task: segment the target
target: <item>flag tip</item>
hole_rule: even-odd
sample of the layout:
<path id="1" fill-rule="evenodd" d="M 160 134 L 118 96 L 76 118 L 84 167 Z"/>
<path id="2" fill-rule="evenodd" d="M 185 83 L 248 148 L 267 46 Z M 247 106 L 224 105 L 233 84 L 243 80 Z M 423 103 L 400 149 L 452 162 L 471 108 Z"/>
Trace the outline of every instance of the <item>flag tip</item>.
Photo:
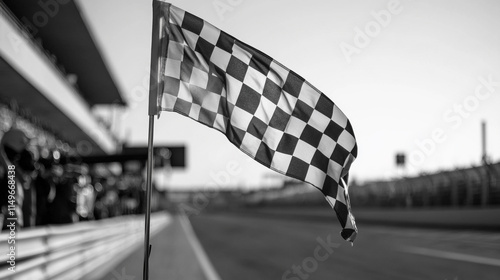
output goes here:
<path id="1" fill-rule="evenodd" d="M 356 239 L 357 233 L 355 230 L 351 229 L 343 229 L 341 232 L 341 236 L 347 241 L 351 242 L 351 244 L 352 246 L 355 239 Z"/>

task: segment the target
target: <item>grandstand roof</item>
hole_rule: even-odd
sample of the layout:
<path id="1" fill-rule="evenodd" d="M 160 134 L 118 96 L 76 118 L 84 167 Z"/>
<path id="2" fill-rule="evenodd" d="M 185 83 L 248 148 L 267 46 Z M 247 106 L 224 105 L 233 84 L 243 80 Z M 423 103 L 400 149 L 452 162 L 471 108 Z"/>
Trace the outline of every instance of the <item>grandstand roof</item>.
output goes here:
<path id="1" fill-rule="evenodd" d="M 34 37 L 41 39 L 43 47 L 56 57 L 58 65 L 62 65 L 68 74 L 77 74 L 77 85 L 82 96 L 90 106 L 101 104 L 112 104 L 125 105 L 125 101 L 122 97 L 91 34 L 88 29 L 77 5 L 74 0 L 58 1 L 3 0 L 5 4 Z"/>

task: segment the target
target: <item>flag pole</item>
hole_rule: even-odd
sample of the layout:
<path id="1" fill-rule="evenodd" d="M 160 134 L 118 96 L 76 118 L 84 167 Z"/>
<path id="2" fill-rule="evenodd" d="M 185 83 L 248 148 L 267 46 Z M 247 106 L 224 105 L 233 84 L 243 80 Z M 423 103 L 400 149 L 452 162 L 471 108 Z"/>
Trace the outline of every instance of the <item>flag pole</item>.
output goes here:
<path id="1" fill-rule="evenodd" d="M 158 104 L 159 91 L 161 84 L 160 80 L 159 61 L 162 52 L 160 49 L 161 46 L 160 41 L 163 33 L 160 27 L 161 17 L 161 2 L 157 0 L 153 0 L 152 3 L 153 8 L 152 19 L 152 30 L 151 53 L 150 76 L 149 103 L 149 113 L 148 152 L 147 162 L 146 195 L 145 231 L 144 246 L 143 280 L 149 280 L 149 259 L 151 251 L 150 236 L 151 199 L 152 193 L 152 174 L 153 170 L 154 130 L 154 119 L 155 115 L 159 115 Z"/>
<path id="2" fill-rule="evenodd" d="M 153 155 L 153 149 L 154 115 L 150 115 L 149 118 L 148 148 L 147 167 L 146 190 L 146 202 L 145 225 L 144 252 L 143 275 L 143 280 L 149 280 L 149 258 L 151 250 L 150 239 L 150 227 L 151 205 L 152 183 Z"/>

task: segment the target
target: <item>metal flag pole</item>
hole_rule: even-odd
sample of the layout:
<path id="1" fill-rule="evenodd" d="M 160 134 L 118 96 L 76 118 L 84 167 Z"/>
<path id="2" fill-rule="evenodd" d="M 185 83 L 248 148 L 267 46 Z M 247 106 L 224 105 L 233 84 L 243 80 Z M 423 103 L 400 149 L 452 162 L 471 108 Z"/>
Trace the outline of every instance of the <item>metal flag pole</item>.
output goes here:
<path id="1" fill-rule="evenodd" d="M 158 101 L 159 91 L 161 87 L 159 65 L 159 60 L 162 54 L 160 41 L 163 36 L 163 32 L 160 27 L 162 18 L 161 15 L 161 2 L 157 0 L 153 0 L 152 31 L 151 55 L 149 101 L 149 122 L 148 145 L 147 171 L 146 188 L 146 204 L 145 227 L 144 250 L 143 280 L 149 280 L 149 259 L 151 251 L 150 236 L 151 197 L 152 195 L 152 181 L 153 159 L 153 151 L 154 147 L 153 143 L 154 129 L 154 116 L 159 114 L 158 105 Z"/>
<path id="2" fill-rule="evenodd" d="M 146 189 L 146 202 L 145 225 L 144 252 L 143 277 L 144 280 L 149 280 L 149 256 L 151 251 L 150 238 L 150 227 L 151 205 L 152 183 L 153 155 L 154 121 L 154 115 L 150 115 L 149 118 L 148 148 L 147 168 Z"/>

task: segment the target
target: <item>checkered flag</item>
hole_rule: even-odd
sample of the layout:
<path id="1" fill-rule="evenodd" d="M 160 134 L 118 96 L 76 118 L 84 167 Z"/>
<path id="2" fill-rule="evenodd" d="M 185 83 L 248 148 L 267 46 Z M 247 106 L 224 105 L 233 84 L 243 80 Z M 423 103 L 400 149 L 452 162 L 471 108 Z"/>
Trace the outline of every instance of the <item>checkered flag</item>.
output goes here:
<path id="1" fill-rule="evenodd" d="M 345 240 L 353 241 L 357 231 L 354 218 L 351 214 L 346 182 L 349 168 L 357 153 L 356 141 L 350 122 L 340 109 L 326 96 L 301 77 L 267 55 L 244 43 L 197 17 L 165 2 L 158 2 L 159 28 L 158 67 L 161 93 L 154 97 L 159 110 L 177 112 L 224 133 L 230 141 L 246 154 L 272 170 L 309 183 L 320 189 L 336 213 L 343 228 L 342 235 Z"/>

